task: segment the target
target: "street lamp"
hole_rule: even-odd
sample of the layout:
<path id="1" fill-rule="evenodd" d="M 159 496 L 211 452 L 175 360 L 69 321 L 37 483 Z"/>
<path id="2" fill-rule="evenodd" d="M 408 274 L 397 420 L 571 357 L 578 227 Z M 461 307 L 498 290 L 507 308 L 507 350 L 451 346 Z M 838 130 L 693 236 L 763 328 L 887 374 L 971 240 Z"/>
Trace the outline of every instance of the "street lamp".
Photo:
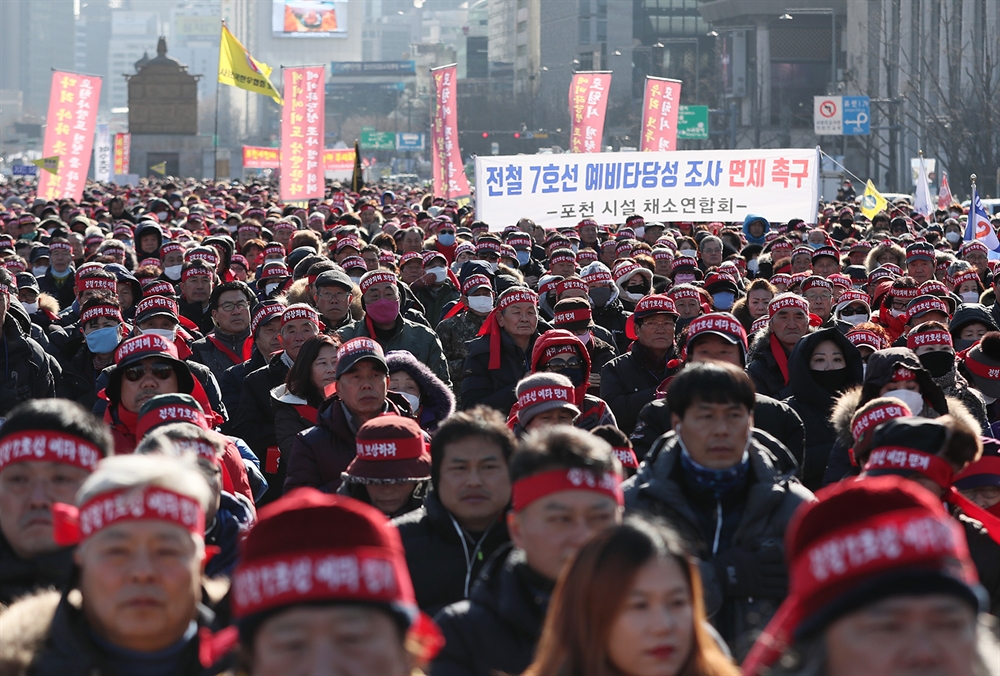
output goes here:
<path id="1" fill-rule="evenodd" d="M 804 15 L 825 15 L 829 14 L 831 17 L 831 65 L 830 90 L 832 93 L 837 81 L 836 72 L 837 57 L 836 56 L 836 14 L 834 8 L 786 8 L 785 13 L 780 16 L 778 20 L 793 20 L 795 14 Z"/>

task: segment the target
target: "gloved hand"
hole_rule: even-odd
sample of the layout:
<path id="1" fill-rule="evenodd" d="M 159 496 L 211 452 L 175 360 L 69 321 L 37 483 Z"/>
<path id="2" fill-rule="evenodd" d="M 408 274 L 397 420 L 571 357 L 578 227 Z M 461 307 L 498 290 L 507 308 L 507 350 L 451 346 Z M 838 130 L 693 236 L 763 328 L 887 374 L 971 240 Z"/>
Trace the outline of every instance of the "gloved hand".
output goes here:
<path id="1" fill-rule="evenodd" d="M 784 598 L 787 594 L 788 574 L 782 549 L 778 547 L 773 546 L 754 551 L 743 548 L 730 549 L 712 560 L 716 569 L 718 578 L 723 586 L 727 597 L 758 597 L 776 599 Z"/>

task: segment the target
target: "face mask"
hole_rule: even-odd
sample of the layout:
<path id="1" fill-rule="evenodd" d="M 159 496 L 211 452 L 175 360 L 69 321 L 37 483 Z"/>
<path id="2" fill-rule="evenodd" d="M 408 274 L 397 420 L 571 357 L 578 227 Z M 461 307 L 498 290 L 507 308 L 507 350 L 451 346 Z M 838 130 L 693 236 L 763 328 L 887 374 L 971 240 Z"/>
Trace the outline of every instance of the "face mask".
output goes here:
<path id="1" fill-rule="evenodd" d="M 808 246 L 815 250 L 816 249 L 820 248 L 825 243 L 821 242 L 808 242 Z"/>
<path id="2" fill-rule="evenodd" d="M 271 295 L 274 290 L 279 286 L 279 282 L 271 283 L 265 285 L 265 295 Z"/>
<path id="3" fill-rule="evenodd" d="M 870 315 L 864 313 L 859 314 L 842 316 L 839 318 L 844 321 L 853 326 L 857 326 L 858 324 L 866 322 L 870 319 Z"/>
<path id="4" fill-rule="evenodd" d="M 424 273 L 432 273 L 434 276 L 434 283 L 441 283 L 447 279 L 447 269 L 444 267 L 434 267 L 436 268 L 427 269 Z"/>
<path id="5" fill-rule="evenodd" d="M 970 339 L 955 338 L 953 341 L 954 345 L 953 346 L 956 351 L 960 352 L 968 349 L 972 347 L 977 341 Z"/>
<path id="6" fill-rule="evenodd" d="M 226 228 L 227 227 L 230 233 L 236 233 L 238 228 L 237 224 L 227 224 Z"/>
<path id="7" fill-rule="evenodd" d="M 161 223 L 166 221 L 168 216 L 167 212 L 156 212 L 156 216 L 159 222 L 161 222 Z"/>
<path id="8" fill-rule="evenodd" d="M 611 289 L 605 286 L 590 288 L 589 294 L 594 307 L 601 308 L 605 307 L 611 299 Z"/>
<path id="9" fill-rule="evenodd" d="M 712 295 L 713 299 L 713 304 L 717 310 L 728 311 L 732 306 L 735 299 L 735 294 L 732 292 L 725 291 L 723 292 L 718 292 Z"/>
<path id="10" fill-rule="evenodd" d="M 678 251 L 682 256 L 694 258 L 696 257 L 696 251 L 689 249 L 682 249 Z"/>
<path id="11" fill-rule="evenodd" d="M 675 276 L 674 280 L 676 284 L 687 284 L 695 282 L 696 275 L 691 273 L 679 273 Z"/>
<path id="12" fill-rule="evenodd" d="M 879 396 L 884 397 L 893 397 L 903 401 L 914 415 L 920 415 L 923 409 L 923 398 L 920 393 L 910 390 L 894 389 Z"/>
<path id="13" fill-rule="evenodd" d="M 359 276 L 349 275 L 349 278 L 352 280 L 353 284 L 358 285 L 360 282 L 362 276 Z"/>
<path id="14" fill-rule="evenodd" d="M 750 272 L 757 274 L 759 270 L 759 261 L 755 258 L 747 263 L 747 267 Z"/>
<path id="15" fill-rule="evenodd" d="M 645 233 L 645 228 L 644 226 L 640 226 L 635 228 L 634 227 L 634 232 L 637 238 L 642 239 Z"/>
<path id="16" fill-rule="evenodd" d="M 530 260 L 530 252 L 525 250 L 518 250 L 517 253 L 517 258 L 519 265 L 526 265 Z"/>
<path id="17" fill-rule="evenodd" d="M 954 244 L 960 241 L 961 237 L 960 233 L 953 231 L 948 231 L 945 235 L 946 240 L 950 243 Z"/>
<path id="18" fill-rule="evenodd" d="M 583 384 L 583 380 L 584 372 L 582 368 L 569 368 L 565 369 L 562 369 L 559 373 L 569 378 L 575 387 L 577 387 Z"/>
<path id="19" fill-rule="evenodd" d="M 480 314 L 488 314 L 493 308 L 493 300 L 491 296 L 468 296 L 468 307 L 474 312 Z"/>
<path id="20" fill-rule="evenodd" d="M 400 305 L 398 300 L 389 298 L 385 298 L 366 305 L 366 311 L 373 321 L 380 324 L 387 324 L 395 321 L 399 314 Z"/>
<path id="21" fill-rule="evenodd" d="M 851 378 L 849 369 L 845 368 L 823 371 L 811 370 L 810 372 L 816 384 L 831 394 L 839 392 L 851 384 Z"/>
<path id="22" fill-rule="evenodd" d="M 438 242 L 444 246 L 450 246 L 454 245 L 456 238 L 455 234 L 451 233 L 451 234 L 444 233 L 438 235 Z"/>
<path id="23" fill-rule="evenodd" d="M 978 303 L 980 295 L 978 291 L 967 291 L 960 294 L 961 297 L 964 303 Z"/>
<path id="24" fill-rule="evenodd" d="M 32 273 L 37 279 L 45 275 L 47 271 L 47 266 L 32 267 Z"/>
<path id="25" fill-rule="evenodd" d="M 29 315 L 34 314 L 38 309 L 38 303 L 37 301 L 33 303 L 28 303 L 22 302 L 21 305 Z"/>
<path id="26" fill-rule="evenodd" d="M 142 335 L 155 335 L 160 337 L 169 342 L 174 342 L 176 335 L 176 328 L 172 329 L 155 329 L 152 328 L 148 329 L 140 329 Z"/>
<path id="27" fill-rule="evenodd" d="M 19 239 L 31 241 L 35 240 L 38 236 L 38 231 L 36 230 L 31 232 L 22 234 L 19 237 Z"/>
<path id="28" fill-rule="evenodd" d="M 900 318 L 904 316 L 905 312 L 905 310 L 900 310 L 890 309 L 889 312 L 892 317 L 896 318 Z"/>
<path id="29" fill-rule="evenodd" d="M 625 299 L 633 303 L 636 303 L 646 295 L 637 289 L 634 293 L 631 289 L 627 289 L 622 295 Z"/>
<path id="30" fill-rule="evenodd" d="M 571 248 L 575 255 L 579 250 L 579 245 L 574 243 L 574 244 L 571 245 Z"/>
<path id="31" fill-rule="evenodd" d="M 589 345 L 591 341 L 592 335 L 590 331 L 584 333 L 577 336 L 581 341 L 585 345 Z"/>
<path id="32" fill-rule="evenodd" d="M 168 266 L 164 268 L 164 275 L 169 279 L 173 281 L 179 280 L 181 276 L 182 270 L 182 265 L 176 265 L 172 266 Z"/>
<path id="33" fill-rule="evenodd" d="M 114 351 L 119 342 L 118 327 L 107 327 L 93 331 L 86 335 L 86 342 L 89 350 L 95 354 L 106 354 Z"/>
<path id="34" fill-rule="evenodd" d="M 411 412 L 416 412 L 420 407 L 420 401 L 419 397 L 413 394 L 409 393 L 399 392 L 399 394 L 404 397 L 409 405 Z"/>
<path id="35" fill-rule="evenodd" d="M 490 271 L 491 272 L 496 272 L 499 263 L 495 263 L 487 261 L 481 261 Z"/>
<path id="36" fill-rule="evenodd" d="M 930 373 L 932 377 L 939 378 L 949 373 L 954 366 L 955 362 L 955 353 L 948 351 L 936 351 L 923 354 L 918 357 L 921 363 Z"/>
<path id="37" fill-rule="evenodd" d="M 72 269 L 68 266 L 66 269 L 61 272 L 56 270 L 55 268 L 52 268 L 45 273 L 50 274 L 54 277 L 61 279 L 68 277 Z"/>

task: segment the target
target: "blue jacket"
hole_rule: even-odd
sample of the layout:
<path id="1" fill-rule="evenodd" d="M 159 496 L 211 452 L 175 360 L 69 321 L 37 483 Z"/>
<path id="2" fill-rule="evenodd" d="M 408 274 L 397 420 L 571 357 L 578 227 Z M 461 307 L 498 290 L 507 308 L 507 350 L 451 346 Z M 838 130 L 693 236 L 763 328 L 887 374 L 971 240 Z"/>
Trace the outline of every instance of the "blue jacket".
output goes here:
<path id="1" fill-rule="evenodd" d="M 748 214 L 744 220 L 742 231 L 749 244 L 765 245 L 765 235 L 770 231 L 770 224 L 768 220 L 762 216 L 757 214 Z M 754 221 L 761 221 L 764 225 L 764 231 L 759 237 L 753 236 L 749 233 L 749 225 Z"/>

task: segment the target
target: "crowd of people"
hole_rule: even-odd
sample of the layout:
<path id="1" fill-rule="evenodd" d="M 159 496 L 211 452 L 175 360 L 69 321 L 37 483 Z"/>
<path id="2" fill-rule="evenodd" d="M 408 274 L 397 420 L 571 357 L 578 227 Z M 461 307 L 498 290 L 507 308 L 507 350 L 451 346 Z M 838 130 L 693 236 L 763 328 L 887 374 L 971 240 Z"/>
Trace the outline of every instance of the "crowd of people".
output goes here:
<path id="1" fill-rule="evenodd" d="M 1000 312 L 997 262 L 979 240 L 964 241 L 965 218 L 958 204 L 925 218 L 900 201 L 869 220 L 849 202 L 821 203 L 810 222 L 773 223 L 753 213 L 740 222 L 583 221 L 563 227 L 479 222 L 473 209 L 419 188 L 385 185 L 354 192 L 330 182 L 325 199 L 285 206 L 269 184 L 162 179 L 131 188 L 89 183 L 81 202 L 36 199 L 28 184 L 0 185 L 0 674 L 37 675 L 305 674 L 471 676 L 662 676 L 932 674 L 1000 676 Z"/>

